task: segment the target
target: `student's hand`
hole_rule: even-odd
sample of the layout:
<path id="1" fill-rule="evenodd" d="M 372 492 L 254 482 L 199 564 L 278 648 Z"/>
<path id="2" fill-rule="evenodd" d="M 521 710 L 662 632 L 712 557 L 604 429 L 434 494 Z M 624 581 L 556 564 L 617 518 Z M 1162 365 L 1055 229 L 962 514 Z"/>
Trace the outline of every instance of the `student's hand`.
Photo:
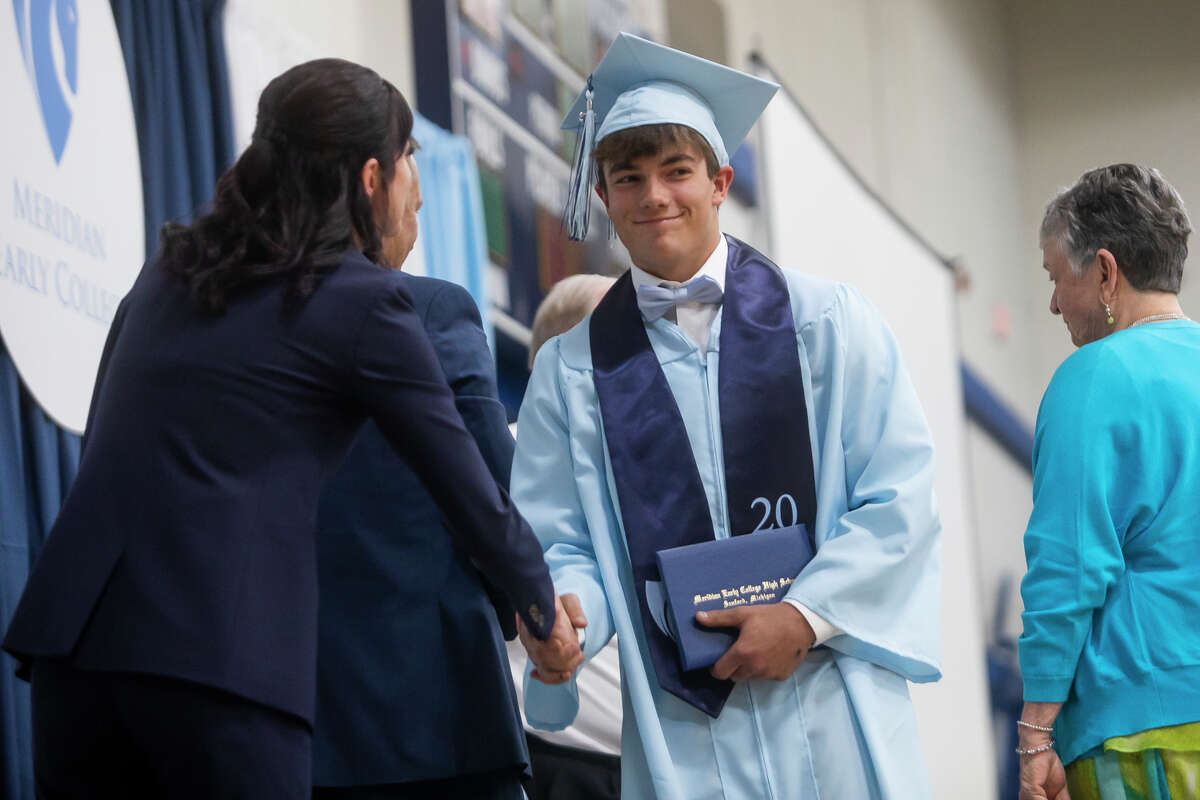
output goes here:
<path id="1" fill-rule="evenodd" d="M 1060 758 L 1053 749 L 1032 755 L 1021 756 L 1020 767 L 1020 777 L 1019 800 L 1070 800 L 1066 781 L 1065 770 Z"/>
<path id="2" fill-rule="evenodd" d="M 556 616 L 550 635 L 544 642 L 534 638 L 518 616 L 518 630 L 520 638 L 534 666 L 532 677 L 550 685 L 565 683 L 583 660 L 576 629 L 586 627 L 587 621 L 576 595 L 568 594 L 560 598 L 556 594 L 555 603 Z"/>
<path id="3" fill-rule="evenodd" d="M 783 680 L 789 677 L 801 663 L 815 640 L 815 634 L 805 617 L 790 603 L 778 603 L 696 613 L 697 622 L 708 627 L 738 628 L 738 637 L 730 649 L 715 663 L 710 672 L 715 678 L 739 681 L 753 679 Z"/>

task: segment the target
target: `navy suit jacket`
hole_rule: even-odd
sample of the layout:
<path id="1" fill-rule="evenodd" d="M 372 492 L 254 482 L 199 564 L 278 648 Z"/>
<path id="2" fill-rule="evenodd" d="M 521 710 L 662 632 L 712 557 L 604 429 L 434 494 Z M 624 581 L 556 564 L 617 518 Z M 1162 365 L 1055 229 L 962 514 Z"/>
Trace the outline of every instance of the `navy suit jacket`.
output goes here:
<path id="1" fill-rule="evenodd" d="M 314 710 L 317 626 L 316 510 L 321 488 L 337 467 L 367 417 L 373 417 L 390 444 L 415 469 L 451 523 L 450 532 L 543 637 L 553 623 L 553 591 L 537 539 L 493 478 L 462 418 L 400 276 L 348 250 L 341 264 L 323 277 L 314 294 L 300 305 L 286 303 L 284 285 L 273 282 L 236 296 L 223 316 L 206 315 L 187 297 L 184 285 L 155 263 L 145 268 L 118 311 L 102 357 L 77 479 L 38 558 L 3 643 L 25 666 L 36 657 L 64 658 L 82 669 L 129 671 L 191 680 L 312 720 Z"/>
<path id="2" fill-rule="evenodd" d="M 528 757 L 499 620 L 513 621 L 511 607 L 494 610 L 481 574 L 448 534 L 437 506 L 415 472 L 394 455 L 377 427 L 368 423 L 342 466 L 323 492 L 318 515 L 319 535 L 320 621 L 318 659 L 318 696 L 313 748 L 313 782 L 321 786 L 367 785 L 436 779 L 527 764 Z M 465 289 L 443 280 L 405 276 L 404 281 L 454 394 L 456 404 L 497 482 L 507 488 L 514 445 L 496 386 L 494 366 L 475 303 Z"/>

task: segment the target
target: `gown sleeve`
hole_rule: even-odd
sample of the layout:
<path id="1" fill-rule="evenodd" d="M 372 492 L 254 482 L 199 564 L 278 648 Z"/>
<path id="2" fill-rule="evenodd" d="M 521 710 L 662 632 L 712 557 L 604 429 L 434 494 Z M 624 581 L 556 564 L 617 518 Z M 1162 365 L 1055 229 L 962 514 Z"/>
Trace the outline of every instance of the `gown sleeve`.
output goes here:
<path id="1" fill-rule="evenodd" d="M 614 626 L 580 493 L 604 491 L 605 477 L 603 464 L 576 462 L 572 449 L 566 402 L 560 386 L 558 340 L 553 338 L 539 350 L 520 412 L 512 478 L 512 496 L 540 540 L 558 594 L 577 594 L 588 622 L 583 650 L 587 660 L 601 650 L 614 634 Z M 527 671 L 525 683 L 526 717 L 531 726 L 547 730 L 560 730 L 572 722 L 578 710 L 578 695 L 574 677 L 564 685 L 548 686 L 530 678 Z"/>
<path id="2" fill-rule="evenodd" d="M 788 594 L 845 633 L 826 642 L 831 649 L 885 667 L 914 682 L 936 681 L 940 676 L 940 522 L 933 490 L 934 456 L 931 434 L 894 337 L 879 314 L 857 291 L 843 286 L 827 315 L 806 342 L 813 373 L 827 382 L 828 404 L 825 439 L 813 439 L 822 443 L 821 472 L 833 470 L 844 474 L 844 486 L 830 486 L 824 475 L 818 475 L 818 510 L 839 504 L 843 490 L 846 510 L 832 519 L 826 536 L 818 536 L 818 551 L 793 584 Z"/>

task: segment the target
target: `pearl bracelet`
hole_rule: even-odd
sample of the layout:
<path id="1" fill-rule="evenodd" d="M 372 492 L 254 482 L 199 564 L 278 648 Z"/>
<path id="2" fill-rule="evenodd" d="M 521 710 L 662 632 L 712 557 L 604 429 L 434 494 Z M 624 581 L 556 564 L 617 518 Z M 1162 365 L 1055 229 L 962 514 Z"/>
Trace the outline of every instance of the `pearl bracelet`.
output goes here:
<path id="1" fill-rule="evenodd" d="M 1029 748 L 1016 748 L 1015 751 L 1019 756 L 1028 756 L 1052 750 L 1055 744 L 1055 740 L 1051 739 L 1049 743 L 1037 747 Z"/>
<path id="2" fill-rule="evenodd" d="M 1053 732 L 1053 726 L 1043 726 L 1021 720 L 1017 720 L 1016 724 L 1021 727 L 1043 732 Z"/>

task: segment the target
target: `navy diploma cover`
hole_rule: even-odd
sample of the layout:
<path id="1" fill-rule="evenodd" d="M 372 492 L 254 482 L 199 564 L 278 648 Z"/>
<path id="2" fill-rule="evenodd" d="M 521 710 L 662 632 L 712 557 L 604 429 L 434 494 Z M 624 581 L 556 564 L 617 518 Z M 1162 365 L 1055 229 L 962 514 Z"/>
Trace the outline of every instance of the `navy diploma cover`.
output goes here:
<path id="1" fill-rule="evenodd" d="M 613 286 L 592 315 L 589 332 L 596 388 L 645 632 L 658 680 L 663 688 L 711 716 L 718 716 L 734 683 L 713 678 L 706 670 L 683 671 L 675 644 L 655 623 L 645 595 L 646 581 L 659 581 L 658 551 L 713 540 L 714 526 L 679 408 L 651 346 L 636 299 L 631 276 L 627 273 Z M 787 284 L 779 268 L 748 245 L 728 236 L 729 245 L 720 346 L 718 389 L 730 528 L 736 534 L 803 524 L 812 532 L 816 514 L 815 482 L 805 394 Z"/>
<path id="2" fill-rule="evenodd" d="M 782 601 L 795 577 L 812 558 L 813 553 L 806 527 L 798 525 L 780 529 L 758 531 L 753 535 L 704 542 L 658 551 L 657 558 L 663 589 L 662 621 L 658 615 L 651 583 L 647 582 L 650 610 L 656 621 L 677 643 L 681 667 L 685 671 L 709 667 L 716 663 L 733 644 L 737 635 L 733 630 L 701 626 L 695 619 L 696 612 L 775 603 Z"/>

